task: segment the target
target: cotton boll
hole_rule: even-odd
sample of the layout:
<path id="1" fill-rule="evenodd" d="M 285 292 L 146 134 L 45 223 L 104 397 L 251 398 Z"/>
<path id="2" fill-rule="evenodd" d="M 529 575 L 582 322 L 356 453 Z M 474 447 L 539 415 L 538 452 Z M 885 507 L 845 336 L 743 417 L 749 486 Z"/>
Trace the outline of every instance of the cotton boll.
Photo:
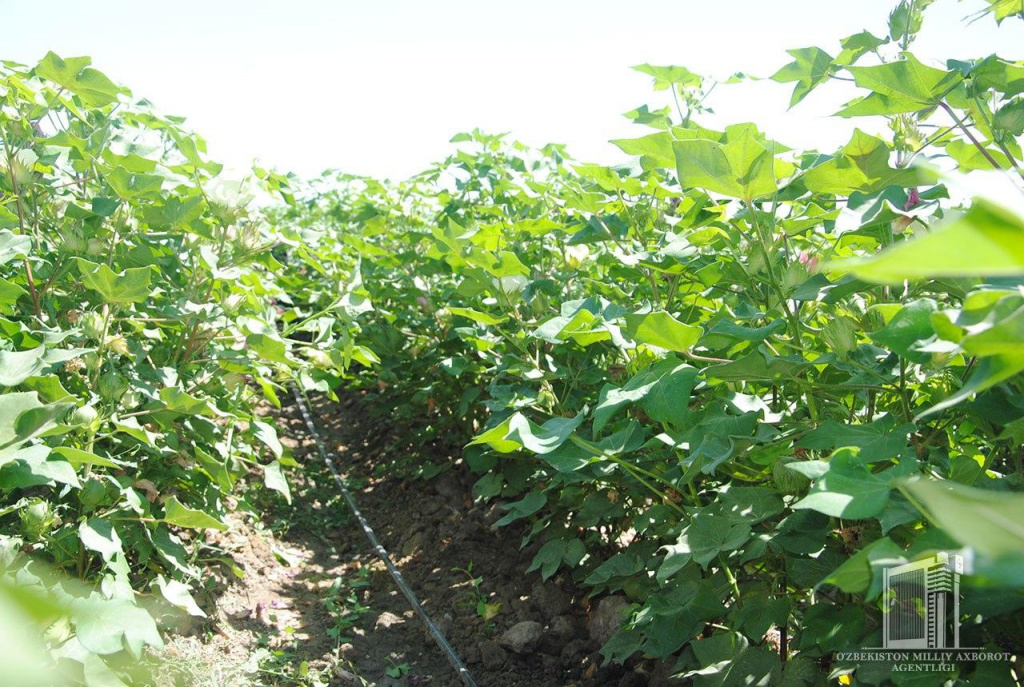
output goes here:
<path id="1" fill-rule="evenodd" d="M 499 279 L 493 279 L 494 286 L 506 293 L 517 293 L 523 290 L 530 281 L 524 276 L 518 275 L 503 277 Z"/>
<path id="2" fill-rule="evenodd" d="M 571 246 L 566 247 L 565 252 L 566 259 L 569 265 L 575 268 L 581 266 L 586 259 L 590 255 L 590 251 L 587 245 L 583 244 Z"/>

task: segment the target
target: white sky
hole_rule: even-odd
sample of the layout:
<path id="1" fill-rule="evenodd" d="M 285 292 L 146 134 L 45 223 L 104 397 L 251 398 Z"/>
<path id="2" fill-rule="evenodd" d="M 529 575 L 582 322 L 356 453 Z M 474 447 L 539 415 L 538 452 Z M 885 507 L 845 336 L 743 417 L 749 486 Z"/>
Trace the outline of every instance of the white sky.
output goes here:
<path id="1" fill-rule="evenodd" d="M 450 136 L 477 127 L 492 132 L 507 131 L 527 144 L 565 143 L 576 158 L 610 164 L 625 158 L 608 140 L 648 133 L 620 115 L 642 104 L 669 105 L 669 92 L 652 92 L 650 78 L 628 68 L 641 63 L 681 65 L 699 73 L 724 78 L 736 71 L 767 77 L 789 60 L 784 49 L 815 45 L 837 55 L 838 39 L 866 28 L 881 36 L 894 0 L 634 0 L 520 0 L 500 3 L 483 0 L 290 0 L 144 0 L 0 0 L 0 57 L 34 65 L 49 49 L 63 56 L 91 55 L 96 67 L 166 113 L 187 116 L 191 127 L 206 138 L 213 158 L 239 168 L 257 158 L 261 164 L 310 176 L 326 168 L 399 179 L 419 171 L 451 151 Z M 848 139 L 853 122 L 827 117 L 852 94 L 839 88 L 821 89 L 787 114 L 791 86 L 767 81 L 717 88 L 709 102 L 718 113 L 718 124 L 753 120 L 784 144 L 832 149 Z M 924 33 L 912 49 L 924 62 L 938 65 L 947 58 L 982 57 L 995 52 L 1008 59 L 1024 59 L 1024 22 L 1011 18 L 998 29 L 990 16 L 967 27 L 963 19 L 984 6 L 983 0 L 938 0 L 927 13 Z"/>

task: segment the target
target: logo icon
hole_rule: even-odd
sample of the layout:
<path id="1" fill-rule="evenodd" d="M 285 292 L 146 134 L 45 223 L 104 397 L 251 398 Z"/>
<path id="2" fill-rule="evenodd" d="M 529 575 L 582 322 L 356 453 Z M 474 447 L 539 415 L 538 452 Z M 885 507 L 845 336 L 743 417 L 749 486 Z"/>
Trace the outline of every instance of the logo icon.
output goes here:
<path id="1" fill-rule="evenodd" d="M 960 577 L 964 570 L 962 557 L 954 553 L 940 552 L 934 556 L 918 561 L 885 569 L 883 576 L 883 649 L 960 649 Z"/>

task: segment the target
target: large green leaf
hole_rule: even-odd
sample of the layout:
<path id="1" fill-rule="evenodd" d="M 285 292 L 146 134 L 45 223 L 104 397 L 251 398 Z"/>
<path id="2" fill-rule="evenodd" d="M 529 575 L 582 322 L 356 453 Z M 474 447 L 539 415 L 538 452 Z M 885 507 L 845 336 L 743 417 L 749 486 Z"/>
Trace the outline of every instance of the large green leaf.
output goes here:
<path id="1" fill-rule="evenodd" d="M 114 272 L 107 264 L 97 264 L 81 258 L 76 258 L 83 283 L 86 287 L 100 294 L 106 303 L 121 305 L 144 301 L 151 295 L 153 289 L 150 284 L 153 269 L 149 267 L 129 268 L 121 272 Z"/>
<path id="2" fill-rule="evenodd" d="M 104 171 L 104 178 L 116 194 L 121 198 L 127 201 L 158 200 L 161 196 L 161 190 L 164 178 L 155 174 L 148 174 L 129 170 L 122 166 L 117 166 Z"/>
<path id="3" fill-rule="evenodd" d="M 96 518 L 81 522 L 79 529 L 79 536 L 82 543 L 87 549 L 100 553 L 104 561 L 111 561 L 115 554 L 123 554 L 122 541 L 110 522 Z"/>
<path id="4" fill-rule="evenodd" d="M 41 346 L 25 351 L 0 351 L 0 386 L 10 387 L 19 385 L 29 378 L 37 374 L 43 368 L 43 358 L 46 352 L 45 347 Z"/>
<path id="5" fill-rule="evenodd" d="M 645 167 L 650 168 L 668 169 L 675 166 L 675 157 L 672 146 L 673 138 L 669 132 L 661 132 L 634 139 L 618 139 L 610 141 L 628 155 L 638 155 L 647 163 Z"/>
<path id="6" fill-rule="evenodd" d="M 58 403 L 46 405 L 40 403 L 37 392 L 27 392 L 9 393 L 0 395 L 0 465 L 11 459 L 13 452 L 27 441 L 54 427 L 58 419 L 67 414 L 74 404 L 66 403 Z"/>
<path id="7" fill-rule="evenodd" d="M 850 594 L 866 593 L 865 600 L 872 600 L 881 593 L 883 582 L 883 571 L 887 568 L 905 563 L 904 551 L 888 537 L 884 537 L 871 543 L 853 555 L 820 583 L 833 585 Z"/>
<path id="8" fill-rule="evenodd" d="M 1011 556 L 1020 557 L 1024 552 L 1024 493 L 1001 492 L 962 485 L 948 480 L 929 480 L 924 478 L 909 480 L 901 484 L 900 488 L 922 511 L 928 519 L 962 544 L 990 556 Z"/>
<path id="9" fill-rule="evenodd" d="M 102 655 L 118 653 L 127 645 L 136 657 L 140 657 L 144 644 L 162 648 L 163 642 L 153 618 L 147 611 L 134 605 L 131 600 L 119 599 L 104 600 L 97 592 L 89 599 L 74 604 L 78 641 L 91 652 Z"/>
<path id="10" fill-rule="evenodd" d="M 997 22 L 1000 23 L 1004 20 L 1011 17 L 1016 17 L 1024 19 L 1024 0 L 988 0 L 989 4 L 988 11 L 992 12 Z"/>
<path id="11" fill-rule="evenodd" d="M 539 427 L 520 413 L 516 413 L 497 426 L 478 435 L 471 441 L 470 445 L 484 444 L 501 453 L 508 453 L 524 449 L 540 455 L 550 453 L 562 445 L 582 422 L 585 416 L 583 411 L 573 418 L 552 418 Z"/>
<path id="12" fill-rule="evenodd" d="M 288 355 L 286 343 L 278 336 L 271 334 L 257 333 L 259 334 L 251 334 L 246 338 L 246 342 L 249 347 L 259 355 L 263 360 L 290 365 L 294 362 Z"/>
<path id="13" fill-rule="evenodd" d="M 858 86 L 872 90 L 872 94 L 851 104 L 839 112 L 839 116 L 888 115 L 921 111 L 935 106 L 962 81 L 961 75 L 954 71 L 947 71 L 924 65 L 909 53 L 904 53 L 903 59 L 885 64 L 863 67 L 852 66 L 848 68 Z"/>
<path id="14" fill-rule="evenodd" d="M 638 343 L 653 345 L 673 351 L 686 353 L 690 351 L 704 333 L 700 327 L 683 323 L 679 321 L 665 311 L 657 311 L 651 313 L 625 315 L 626 334 Z"/>
<path id="15" fill-rule="evenodd" d="M 920 362 L 926 362 L 931 356 L 911 350 L 913 346 L 934 336 L 935 332 L 932 323 L 932 315 L 937 309 L 936 303 L 931 299 L 918 299 L 901 307 L 884 327 L 871 335 L 873 341 L 906 358 Z"/>
<path id="16" fill-rule="evenodd" d="M 833 70 L 833 59 L 829 54 L 817 47 L 810 47 L 801 49 L 787 50 L 788 54 L 795 58 L 794 62 L 788 64 L 776 72 L 771 78 L 778 82 L 796 82 L 790 103 L 790 107 L 794 106 L 819 85 L 829 80 Z"/>
<path id="17" fill-rule="evenodd" d="M 886 416 L 869 424 L 854 425 L 828 420 L 815 429 L 807 433 L 799 442 L 800 447 L 821 451 L 844 447 L 857 447 L 859 451 L 859 460 L 866 463 L 873 463 L 896 458 L 906 450 L 909 442 L 909 435 L 914 429 L 914 425 L 909 423 L 897 425 L 897 421 L 891 416 Z"/>
<path id="18" fill-rule="evenodd" d="M 917 465 L 913 460 L 903 459 L 897 468 L 881 474 L 873 473 L 859 455 L 859 448 L 841 448 L 833 453 L 827 461 L 805 461 L 786 464 L 786 468 L 800 473 L 814 480 L 809 495 L 794 505 L 794 509 L 810 509 L 835 517 L 850 519 L 861 519 L 877 516 L 888 503 L 894 479 L 901 478 Z"/>
<path id="19" fill-rule="evenodd" d="M 289 485 L 283 471 L 281 461 L 275 460 L 264 467 L 264 483 L 267 488 L 277 491 L 283 495 L 287 503 L 291 504 L 292 500 Z"/>
<path id="20" fill-rule="evenodd" d="M 81 98 L 82 102 L 89 106 L 100 107 L 116 102 L 120 89 L 100 72 L 89 67 L 91 59 L 87 57 L 75 57 L 64 59 L 49 51 L 36 67 L 35 71 L 38 75 L 55 83 Z"/>
<path id="21" fill-rule="evenodd" d="M 658 364 L 631 379 L 621 388 L 607 387 L 601 391 L 594 413 L 593 432 L 598 433 L 618 410 L 632 404 L 637 404 L 655 421 L 681 425 L 687 410 L 690 394 L 698 372 L 694 367 L 669 359 Z"/>
<path id="22" fill-rule="evenodd" d="M 697 188 L 741 199 L 752 200 L 775 194 L 778 189 L 778 182 L 789 177 L 796 170 L 793 165 L 775 156 L 775 150 L 769 148 L 765 141 L 757 136 L 752 126 L 734 126 L 727 130 L 728 142 L 724 143 L 703 139 L 677 140 L 672 143 L 680 183 L 685 187 Z"/>
<path id="23" fill-rule="evenodd" d="M 984 277 L 1024 275 L 1024 221 L 1010 212 L 982 199 L 976 199 L 968 211 L 960 217 L 924 234 L 900 243 L 869 258 L 844 260 L 829 264 L 828 269 L 846 270 L 866 281 L 887 284 L 897 284 L 909 279 L 948 277 Z"/>
<path id="24" fill-rule="evenodd" d="M 203 511 L 190 508 L 180 503 L 177 497 L 172 497 L 163 503 L 165 511 L 163 521 L 177 526 L 194 529 L 206 529 L 210 528 L 224 531 L 229 528 L 224 523 Z"/>
<path id="25" fill-rule="evenodd" d="M 911 187 L 935 181 L 935 174 L 922 168 L 895 168 L 890 165 L 891 150 L 883 140 L 857 129 L 847 144 L 833 157 L 809 169 L 801 178 L 807 189 L 815 192 L 842 195 L 848 195 L 854 192 L 872 193 L 890 186 Z"/>
<path id="26" fill-rule="evenodd" d="M 6 230 L 0 230 L 0 266 L 12 260 L 26 256 L 31 250 L 32 241 L 30 236 L 18 235 Z"/>

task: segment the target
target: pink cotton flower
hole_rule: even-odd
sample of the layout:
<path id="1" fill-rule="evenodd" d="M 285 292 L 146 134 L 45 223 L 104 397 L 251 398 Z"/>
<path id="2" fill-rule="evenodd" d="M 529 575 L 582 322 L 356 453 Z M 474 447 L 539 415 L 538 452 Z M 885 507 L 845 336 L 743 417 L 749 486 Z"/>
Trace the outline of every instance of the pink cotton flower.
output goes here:
<path id="1" fill-rule="evenodd" d="M 917 206 L 920 202 L 920 197 L 918 192 L 916 188 L 911 188 L 908 194 L 908 198 L 905 204 L 904 209 L 909 210 Z"/>
<path id="2" fill-rule="evenodd" d="M 809 272 L 814 272 L 819 262 L 819 258 L 816 256 L 812 256 L 803 250 L 799 255 L 798 259 L 800 264 L 804 265 Z"/>

